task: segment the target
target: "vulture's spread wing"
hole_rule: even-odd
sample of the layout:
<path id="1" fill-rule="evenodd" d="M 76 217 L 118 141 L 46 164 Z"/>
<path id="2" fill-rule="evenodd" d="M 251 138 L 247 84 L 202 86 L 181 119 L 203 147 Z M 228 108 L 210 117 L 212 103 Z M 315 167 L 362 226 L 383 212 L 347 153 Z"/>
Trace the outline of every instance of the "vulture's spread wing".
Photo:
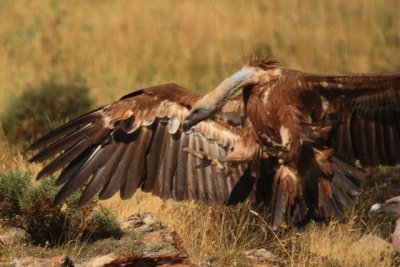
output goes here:
<path id="1" fill-rule="evenodd" d="M 316 89 L 320 94 L 323 102 L 323 106 L 327 120 L 333 120 L 337 122 L 331 137 L 331 146 L 336 149 L 336 154 L 342 158 L 354 162 L 357 158 L 363 166 L 394 165 L 400 163 L 400 73 L 392 74 L 353 74 L 337 75 L 305 75 L 306 81 L 311 88 Z"/>
<path id="2" fill-rule="evenodd" d="M 63 186 L 54 202 L 59 203 L 80 187 L 86 185 L 79 203 L 84 204 L 99 192 L 99 199 L 107 199 L 119 191 L 123 199 L 130 198 L 139 187 L 163 198 L 172 198 L 178 200 L 195 200 L 207 203 L 231 203 L 244 200 L 250 192 L 244 192 L 234 186 L 242 179 L 248 179 L 248 163 L 222 163 L 218 165 L 206 159 L 202 160 L 201 155 L 206 154 L 213 158 L 223 157 L 233 148 L 240 138 L 240 118 L 235 121 L 230 118 L 233 114 L 240 115 L 243 109 L 242 101 L 234 99 L 223 108 L 229 116 L 220 115 L 220 119 L 216 118 L 202 122 L 189 131 L 183 133 L 180 126 L 192 106 L 199 96 L 174 84 L 166 84 L 137 91 L 112 104 L 108 105 L 77 118 L 54 130 L 31 145 L 31 149 L 40 151 L 30 160 L 38 163 L 50 159 L 50 163 L 38 174 L 38 178 L 49 175 L 61 169 L 62 171 L 56 183 Z M 199 156 L 186 152 L 186 149 L 197 152 Z"/>

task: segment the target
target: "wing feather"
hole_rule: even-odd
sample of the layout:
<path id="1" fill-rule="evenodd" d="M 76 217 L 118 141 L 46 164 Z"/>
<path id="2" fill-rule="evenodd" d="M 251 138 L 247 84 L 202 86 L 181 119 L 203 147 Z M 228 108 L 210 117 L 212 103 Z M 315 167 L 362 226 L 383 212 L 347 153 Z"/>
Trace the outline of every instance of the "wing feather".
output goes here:
<path id="1" fill-rule="evenodd" d="M 106 184 L 102 190 L 99 195 L 99 199 L 107 199 L 111 197 L 121 189 L 123 182 L 123 178 L 124 178 L 121 174 L 120 176 L 120 171 L 123 166 L 123 160 L 126 155 L 128 145 L 124 144 L 120 144 L 122 145 L 119 145 L 115 153 L 118 155 L 115 162 L 113 172 L 110 176 L 108 183 Z"/>
<path id="2" fill-rule="evenodd" d="M 204 177 L 204 184 L 203 182 L 204 190 L 205 202 L 208 203 L 214 203 L 215 201 L 213 194 L 212 195 L 213 182 L 212 182 L 215 176 L 214 172 L 214 168 L 210 167 L 206 168 L 204 168 L 204 173 L 206 174 L 202 177 Z M 203 150 L 206 154 L 210 154 L 210 148 L 213 144 L 212 142 L 211 144 L 207 146 L 203 146 Z"/>
<path id="3" fill-rule="evenodd" d="M 125 181 L 121 189 L 120 194 L 122 199 L 127 199 L 131 197 L 142 183 L 144 181 L 146 158 L 146 153 L 148 149 L 153 133 L 150 127 L 140 127 L 140 133 L 139 137 L 135 143 L 135 147 L 131 147 L 130 153 L 126 159 L 130 161 L 127 165 L 126 171 L 124 177 L 125 177 Z"/>
<path id="4" fill-rule="evenodd" d="M 211 165 L 210 166 L 210 176 L 208 176 L 207 183 L 207 187 L 206 191 L 208 196 L 208 199 L 209 203 L 218 203 L 218 200 L 216 194 L 216 189 L 217 191 L 216 185 L 217 187 L 216 181 L 219 175 L 218 170 Z M 215 148 L 214 150 L 215 143 L 213 143 L 206 147 L 205 149 L 206 153 L 210 155 L 215 155 Z"/>
<path id="5" fill-rule="evenodd" d="M 67 150 L 57 158 L 42 169 L 37 176 L 37 180 L 43 177 L 51 174 L 59 170 L 72 161 L 90 147 L 90 145 L 86 140 L 82 139 Z"/>
<path id="6" fill-rule="evenodd" d="M 331 138 L 331 143 L 336 150 L 337 155 L 342 158 L 351 161 L 360 160 L 361 164 L 366 167 L 373 167 L 380 164 L 391 166 L 400 163 L 400 149 L 397 145 L 400 141 L 400 137 L 399 132 L 394 129 L 398 126 L 398 117 L 394 116 L 400 112 L 400 73 L 390 73 L 388 74 L 352 74 L 330 75 L 319 75 L 305 74 L 304 79 L 309 89 L 317 91 L 328 104 L 323 110 L 330 115 L 334 115 L 338 118 L 336 127 L 333 131 Z"/>
<path id="7" fill-rule="evenodd" d="M 206 202 L 207 204 L 208 200 L 206 197 L 205 191 L 207 179 L 205 171 L 205 170 L 209 168 L 204 164 L 202 160 L 198 158 L 196 158 L 195 166 L 194 168 L 196 172 L 195 176 L 198 177 L 205 177 L 202 179 L 195 179 L 196 186 L 197 192 L 197 198 L 204 199 L 205 204 Z M 196 143 L 196 151 L 204 151 L 204 143 L 206 141 L 202 138 L 197 138 L 195 139 Z"/>
<path id="8" fill-rule="evenodd" d="M 98 168 L 104 159 L 104 157 L 98 160 L 99 154 L 100 149 L 101 151 L 101 145 L 98 145 L 91 154 L 89 158 L 85 162 L 78 170 L 64 185 L 58 193 L 54 201 L 56 205 L 61 203 L 71 194 L 81 186 L 82 186 L 89 176 L 96 172 Z"/>
<path id="9" fill-rule="evenodd" d="M 122 186 L 124 185 L 125 179 L 130 179 L 130 177 L 127 177 L 130 164 L 133 157 L 135 155 L 136 145 L 135 140 L 139 137 L 139 132 L 137 132 L 132 136 L 127 137 L 127 142 L 131 143 L 124 143 L 123 148 L 124 146 L 124 152 L 121 156 L 120 161 L 115 172 L 108 185 L 107 184 L 101 193 L 100 192 L 99 199 L 107 199 L 113 196 L 117 192 L 120 190 L 122 195 Z"/>
<path id="10" fill-rule="evenodd" d="M 186 176 L 184 190 L 184 199 L 191 200 L 195 199 L 197 194 L 197 183 L 195 179 L 196 173 L 196 160 L 197 160 L 193 155 L 189 154 L 186 163 Z M 196 138 L 189 138 L 188 148 L 192 150 L 193 151 L 197 151 L 196 142 Z"/>
<path id="11" fill-rule="evenodd" d="M 169 137 L 165 135 L 169 134 L 167 130 L 167 123 L 160 121 L 154 124 L 156 127 L 153 128 L 153 138 L 151 141 L 149 150 L 147 154 L 146 163 L 146 180 L 143 189 L 146 192 L 151 192 L 156 184 L 156 179 L 164 179 L 164 177 L 159 175 L 162 159 L 159 155 L 165 155 L 166 151 L 165 151 L 168 146 Z"/>
<path id="12" fill-rule="evenodd" d="M 382 113 L 380 109 L 377 109 L 375 113 L 375 117 L 377 122 L 378 122 L 377 132 L 377 145 L 379 158 L 378 159 L 378 163 L 386 165 L 387 163 L 386 155 L 385 150 L 385 136 L 384 131 L 385 133 L 385 127 L 382 123 Z"/>
<path id="13" fill-rule="evenodd" d="M 59 204 L 80 187 L 84 188 L 79 204 L 85 204 L 98 193 L 101 199 L 107 199 L 119 191 L 122 199 L 130 198 L 139 187 L 164 199 L 171 198 L 178 200 L 195 200 L 208 203 L 227 203 L 231 192 L 237 183 L 247 170 L 248 163 L 223 163 L 223 169 L 211 163 L 210 159 L 225 157 L 241 139 L 242 128 L 240 124 L 243 114 L 243 104 L 237 96 L 222 109 L 229 112 L 229 116 L 220 115 L 200 123 L 188 132 L 182 132 L 180 126 L 194 102 L 198 100 L 198 96 L 174 84 L 146 88 L 124 97 L 116 102 L 86 114 L 54 130 L 34 143 L 31 149 L 40 151 L 32 157 L 31 161 L 39 162 L 55 158 L 38 174 L 39 178 L 53 173 L 61 169 L 61 173 L 57 181 L 57 185 L 63 185 L 54 202 Z M 187 152 L 186 148 L 207 154 L 202 158 Z"/>
<path id="14" fill-rule="evenodd" d="M 170 136 L 169 147 L 167 150 L 167 154 L 164 158 L 163 165 L 162 164 L 163 171 L 162 175 L 164 176 L 164 182 L 161 184 L 162 190 L 159 194 L 162 199 L 166 199 L 171 198 L 171 194 L 174 174 L 176 170 L 177 164 L 177 159 L 176 155 L 178 154 L 179 145 L 179 141 L 181 133 L 180 131 L 174 133 Z M 152 192 L 157 195 L 158 195 L 158 192 Z"/>
<path id="15" fill-rule="evenodd" d="M 187 133 L 182 133 L 181 136 L 180 147 L 179 147 L 177 159 L 178 159 L 177 164 L 177 169 L 173 179 L 174 180 L 172 193 L 172 197 L 177 200 L 184 200 L 185 180 L 187 176 L 187 165 L 186 165 L 188 158 L 188 153 L 183 150 L 187 147 L 188 147 L 189 142 L 189 138 Z"/>
<path id="16" fill-rule="evenodd" d="M 40 151 L 41 152 L 37 154 L 33 157 L 32 157 L 31 161 L 40 162 L 44 161 L 50 157 L 55 155 L 68 148 L 82 141 L 87 138 L 86 132 L 90 131 L 93 127 L 93 125 L 91 124 L 87 124 L 70 135 L 59 142 L 56 142 Z"/>
<path id="17" fill-rule="evenodd" d="M 51 131 L 46 135 L 36 141 L 31 145 L 30 149 L 35 150 L 39 149 L 44 146 L 62 137 L 74 132 L 79 129 L 84 125 L 86 125 L 91 122 L 99 120 L 101 117 L 101 109 L 98 109 L 83 115 L 57 128 Z"/>

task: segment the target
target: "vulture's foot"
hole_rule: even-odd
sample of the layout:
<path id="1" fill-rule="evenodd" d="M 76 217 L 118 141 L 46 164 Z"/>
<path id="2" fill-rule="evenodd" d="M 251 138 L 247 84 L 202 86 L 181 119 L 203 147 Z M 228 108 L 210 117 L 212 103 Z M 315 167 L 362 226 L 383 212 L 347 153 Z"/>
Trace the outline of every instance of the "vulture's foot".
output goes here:
<path id="1" fill-rule="evenodd" d="M 209 164 L 211 164 L 222 170 L 223 169 L 225 168 L 224 163 L 230 163 L 237 162 L 235 163 L 243 162 L 247 162 L 250 160 L 247 158 L 231 156 L 230 156 L 218 158 L 216 157 L 212 157 L 202 150 L 194 150 L 187 147 L 186 147 L 182 150 L 192 155 L 193 156 L 198 158 Z"/>
<path id="2" fill-rule="evenodd" d="M 186 147 L 182 150 L 192 155 L 193 156 L 198 158 L 209 164 L 213 165 L 222 170 L 224 167 L 220 159 L 212 157 L 202 150 L 199 151 L 191 149 L 187 147 Z"/>

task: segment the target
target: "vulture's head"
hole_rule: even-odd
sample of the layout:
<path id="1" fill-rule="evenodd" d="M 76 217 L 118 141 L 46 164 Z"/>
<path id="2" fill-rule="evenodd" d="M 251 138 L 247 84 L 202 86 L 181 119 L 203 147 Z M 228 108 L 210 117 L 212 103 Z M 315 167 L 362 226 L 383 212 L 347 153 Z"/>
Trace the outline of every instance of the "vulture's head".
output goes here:
<path id="1" fill-rule="evenodd" d="M 189 129 L 198 123 L 210 117 L 222 107 L 230 97 L 232 97 L 236 92 L 242 88 L 252 88 L 250 86 L 266 84 L 277 76 L 281 76 L 281 69 L 276 65 L 277 61 L 269 60 L 251 59 L 246 62 L 243 68 L 227 78 L 216 87 L 216 88 L 205 95 L 194 104 L 190 111 L 189 115 L 186 117 L 182 127 L 184 131 Z"/>
<path id="2" fill-rule="evenodd" d="M 393 232 L 391 235 L 392 243 L 394 250 L 398 253 L 400 253 L 400 196 L 396 196 L 385 201 L 385 203 L 377 203 L 373 205 L 370 209 L 370 213 L 374 213 L 374 212 L 387 214 L 391 216 L 396 222 L 395 223 L 395 227 Z"/>
<path id="3" fill-rule="evenodd" d="M 400 196 L 396 196 L 385 201 L 385 203 L 377 203 L 371 206 L 369 213 L 384 213 L 390 215 L 393 219 L 397 220 L 400 216 Z"/>

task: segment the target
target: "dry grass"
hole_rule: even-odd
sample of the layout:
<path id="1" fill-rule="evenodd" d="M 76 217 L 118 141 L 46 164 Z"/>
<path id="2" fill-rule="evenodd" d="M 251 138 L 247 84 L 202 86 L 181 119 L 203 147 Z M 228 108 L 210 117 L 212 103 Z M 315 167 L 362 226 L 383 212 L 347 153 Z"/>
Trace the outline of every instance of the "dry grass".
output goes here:
<path id="1" fill-rule="evenodd" d="M 137 1 L 54 1 L 30 0 L 20 1 L 2 0 L 0 6 L 0 112 L 5 110 L 8 100 L 18 95 L 29 85 L 34 86 L 54 77 L 62 82 L 74 81 L 77 76 L 84 78 L 99 106 L 111 101 L 137 88 L 174 81 L 184 86 L 200 92 L 209 91 L 227 74 L 240 67 L 240 58 L 258 51 L 269 54 L 287 66 L 313 72 L 345 72 L 400 71 L 400 2 L 396 0 L 319 1 L 315 0 L 259 1 L 228 0 L 220 1 L 171 0 Z M 350 220 L 346 223 L 337 223 L 322 229 L 314 225 L 302 232 L 278 232 L 279 240 L 260 217 L 254 214 L 245 206 L 229 209 L 218 207 L 211 208 L 188 203 L 165 202 L 143 193 L 139 193 L 131 200 L 123 202 L 116 197 L 103 204 L 113 209 L 120 217 L 139 211 L 153 211 L 166 222 L 176 228 L 184 240 L 188 252 L 195 258 L 214 257 L 217 263 L 246 265 L 242 252 L 247 249 L 265 247 L 276 252 L 290 266 L 391 266 L 392 256 L 367 253 L 350 254 L 350 247 L 364 234 L 373 231 L 377 226 L 360 226 L 360 220 Z M 40 166 L 28 165 L 25 158 L 0 134 L 0 171 L 21 168 L 36 173 Z"/>
<path id="2" fill-rule="evenodd" d="M 334 221 L 328 226 L 317 225 L 313 223 L 305 229 L 299 230 L 282 230 L 275 232 L 271 230 L 261 214 L 257 214 L 248 205 L 241 205 L 233 208 L 217 207 L 209 207 L 192 203 L 178 203 L 171 201 L 163 201 L 146 193 L 138 192 L 131 200 L 123 201 L 116 197 L 101 204 L 120 214 L 121 218 L 136 212 L 152 212 L 156 214 L 167 224 L 174 227 L 181 236 L 184 242 L 184 246 L 194 260 L 207 259 L 218 265 L 230 265 L 235 263 L 239 266 L 247 266 L 249 263 L 243 252 L 253 249 L 265 248 L 274 253 L 288 266 L 392 266 L 396 260 L 395 256 L 388 242 L 376 237 L 382 225 L 386 230 L 390 225 L 383 225 L 381 220 L 368 220 L 361 218 L 363 211 L 358 211 L 361 215 L 352 214 L 345 222 Z"/>
<path id="3" fill-rule="evenodd" d="M 400 24 L 397 18 L 400 11 L 400 4 L 397 0 L 384 1 L 373 0 L 339 1 L 294 0 L 288 1 L 254 1 L 250 4 L 246 1 L 161 1 L 111 1 L 91 2 L 65 1 L 59 2 L 35 0 L 31 1 L 2 1 L 0 5 L 0 56 L 1 104 L 30 84 L 36 84 L 54 75 L 66 81 L 78 75 L 86 79 L 99 104 L 104 104 L 136 88 L 173 81 L 202 92 L 209 90 L 225 75 L 238 67 L 242 57 L 260 50 L 270 54 L 285 65 L 315 72 L 351 71 L 391 71 L 399 69 L 399 41 Z"/>

